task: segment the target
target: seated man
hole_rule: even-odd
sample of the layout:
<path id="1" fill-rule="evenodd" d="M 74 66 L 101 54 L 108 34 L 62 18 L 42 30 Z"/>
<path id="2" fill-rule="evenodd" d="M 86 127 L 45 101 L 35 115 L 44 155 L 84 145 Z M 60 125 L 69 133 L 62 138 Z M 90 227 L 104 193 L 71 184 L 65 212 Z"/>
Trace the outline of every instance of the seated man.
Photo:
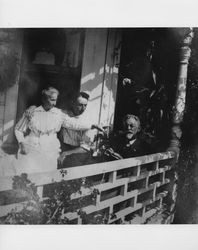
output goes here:
<path id="1" fill-rule="evenodd" d="M 140 133 L 141 129 L 140 121 L 138 117 L 131 114 L 128 114 L 124 117 L 123 122 L 123 129 L 120 134 L 114 137 L 110 140 L 110 148 L 106 150 L 106 155 L 111 159 L 118 159 L 134 157 L 152 153 L 154 152 L 155 145 L 156 143 L 153 138 L 150 137 L 152 136 L 142 134 Z"/>
<path id="2" fill-rule="evenodd" d="M 93 160 L 91 156 L 90 150 L 90 146 L 92 142 L 93 138 L 91 138 L 91 136 L 90 131 L 78 131 L 70 129 L 64 128 L 62 128 L 60 132 L 60 138 L 62 151 L 63 151 L 58 160 L 59 162 L 59 167 L 64 168 L 64 167 L 68 167 L 80 165 L 93 163 Z M 80 122 L 89 119 L 89 118 L 86 114 L 85 110 L 86 110 L 89 98 L 89 95 L 85 92 L 79 92 L 71 104 L 70 109 L 66 110 L 63 110 L 64 113 Z M 99 128 L 97 127 L 97 129 L 101 129 Z"/>
<path id="3" fill-rule="evenodd" d="M 141 133 L 140 121 L 138 117 L 131 114 L 127 114 L 123 119 L 123 130 L 119 134 L 112 137 L 107 148 L 104 153 L 106 160 L 117 160 L 121 159 L 126 158 L 141 156 L 152 153 L 154 152 L 155 144 L 154 138 L 146 134 Z M 135 169 L 131 168 L 124 169 L 118 170 L 117 174 L 117 178 L 121 178 L 128 177 L 132 176 Z M 105 198 L 106 199 L 110 197 L 114 197 L 121 194 L 122 190 L 119 188 L 110 192 Z M 126 202 L 121 203 L 117 206 L 119 210 L 123 209 L 127 207 L 128 201 L 124 201 Z"/>

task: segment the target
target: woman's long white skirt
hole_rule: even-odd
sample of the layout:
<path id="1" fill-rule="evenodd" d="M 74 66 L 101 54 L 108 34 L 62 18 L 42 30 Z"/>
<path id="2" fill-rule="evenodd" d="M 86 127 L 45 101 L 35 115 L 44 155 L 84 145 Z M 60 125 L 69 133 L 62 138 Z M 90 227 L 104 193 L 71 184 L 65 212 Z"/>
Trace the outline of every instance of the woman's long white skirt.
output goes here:
<path id="1" fill-rule="evenodd" d="M 19 152 L 18 155 L 7 155 L 0 158 L 0 176 L 8 176 L 19 175 L 23 173 L 27 173 L 28 174 L 32 173 L 45 172 L 52 171 L 57 169 L 57 159 L 59 155 L 60 151 L 60 143 L 56 136 L 57 135 L 45 135 L 40 137 L 28 136 L 25 140 L 26 145 L 29 149 L 29 153 L 25 155 Z"/>

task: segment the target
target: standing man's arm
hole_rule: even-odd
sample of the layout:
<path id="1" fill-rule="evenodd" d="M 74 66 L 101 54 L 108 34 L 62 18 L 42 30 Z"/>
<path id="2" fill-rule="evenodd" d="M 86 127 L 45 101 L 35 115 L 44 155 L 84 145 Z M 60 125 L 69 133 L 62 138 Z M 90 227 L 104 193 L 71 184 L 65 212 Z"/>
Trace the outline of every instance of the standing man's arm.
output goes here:
<path id="1" fill-rule="evenodd" d="M 62 127 L 75 130 L 79 131 L 82 130 L 80 131 L 85 131 L 91 129 L 98 129 L 98 130 L 103 132 L 103 130 L 100 126 L 95 124 L 91 124 L 91 122 L 87 120 L 81 121 L 83 120 L 77 120 L 73 118 L 72 118 L 67 115 L 63 113 L 62 114 L 62 118 L 63 122 L 62 123 Z"/>

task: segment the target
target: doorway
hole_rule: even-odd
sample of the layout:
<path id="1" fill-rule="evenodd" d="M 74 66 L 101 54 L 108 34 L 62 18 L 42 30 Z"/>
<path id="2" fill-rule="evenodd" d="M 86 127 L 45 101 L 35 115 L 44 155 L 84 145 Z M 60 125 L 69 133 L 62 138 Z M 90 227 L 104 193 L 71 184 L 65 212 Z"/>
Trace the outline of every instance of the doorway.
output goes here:
<path id="1" fill-rule="evenodd" d="M 36 28 L 34 29 L 24 29 L 23 50 L 22 56 L 21 73 L 19 85 L 19 93 L 17 115 L 17 120 L 21 117 L 25 109 L 31 105 L 40 105 L 41 101 L 41 90 L 49 85 L 58 89 L 61 94 L 57 106 L 63 108 L 68 106 L 73 96 L 80 88 L 80 81 L 82 66 L 82 59 L 85 33 L 84 29 L 74 28 Z"/>

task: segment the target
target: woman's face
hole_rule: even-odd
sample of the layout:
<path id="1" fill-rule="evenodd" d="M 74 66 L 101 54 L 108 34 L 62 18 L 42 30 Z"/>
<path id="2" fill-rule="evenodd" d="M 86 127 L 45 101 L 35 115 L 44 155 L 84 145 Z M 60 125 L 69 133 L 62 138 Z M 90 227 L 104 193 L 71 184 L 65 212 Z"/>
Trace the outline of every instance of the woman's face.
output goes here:
<path id="1" fill-rule="evenodd" d="M 55 106 L 56 106 L 58 95 L 57 93 L 52 93 L 54 94 L 44 96 L 43 99 L 43 106 L 46 111 L 50 110 L 51 109 Z"/>

